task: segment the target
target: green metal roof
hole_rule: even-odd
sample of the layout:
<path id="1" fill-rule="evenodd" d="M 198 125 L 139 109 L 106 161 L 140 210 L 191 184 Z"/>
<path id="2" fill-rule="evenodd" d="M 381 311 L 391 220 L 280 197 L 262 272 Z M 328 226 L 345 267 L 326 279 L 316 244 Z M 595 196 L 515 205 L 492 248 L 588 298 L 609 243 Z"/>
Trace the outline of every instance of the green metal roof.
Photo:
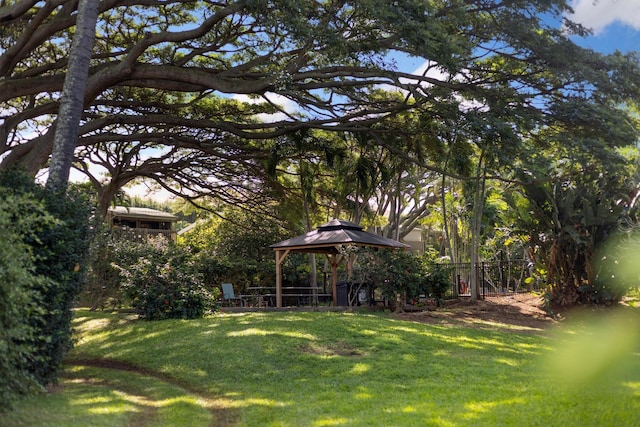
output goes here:
<path id="1" fill-rule="evenodd" d="M 117 206 L 108 208 L 108 214 L 113 217 L 124 218 L 146 219 L 150 220 L 170 222 L 174 222 L 178 220 L 176 216 L 170 213 L 148 208 Z"/>

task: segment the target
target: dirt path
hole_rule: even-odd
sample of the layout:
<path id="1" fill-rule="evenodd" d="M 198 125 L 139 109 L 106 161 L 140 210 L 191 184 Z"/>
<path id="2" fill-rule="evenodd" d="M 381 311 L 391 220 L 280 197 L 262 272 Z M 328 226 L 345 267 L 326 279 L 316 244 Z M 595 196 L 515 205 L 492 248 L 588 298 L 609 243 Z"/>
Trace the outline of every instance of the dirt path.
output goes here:
<path id="1" fill-rule="evenodd" d="M 509 296 L 495 297 L 489 297 L 478 301 L 460 300 L 449 302 L 441 309 L 410 313 L 402 313 L 395 315 L 400 319 L 433 324 L 452 325 L 456 324 L 486 329 L 502 329 L 525 333 L 542 333 L 550 326 L 557 322 L 547 316 L 542 308 L 542 298 L 532 294 L 518 294 Z"/>

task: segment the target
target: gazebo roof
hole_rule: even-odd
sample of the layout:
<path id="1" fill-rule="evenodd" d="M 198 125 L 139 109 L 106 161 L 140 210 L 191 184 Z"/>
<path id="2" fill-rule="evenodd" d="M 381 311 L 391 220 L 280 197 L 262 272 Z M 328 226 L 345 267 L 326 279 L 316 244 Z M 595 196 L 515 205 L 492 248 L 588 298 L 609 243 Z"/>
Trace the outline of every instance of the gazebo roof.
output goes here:
<path id="1" fill-rule="evenodd" d="M 364 231 L 362 227 L 354 223 L 344 220 L 334 219 L 329 222 L 318 227 L 317 229 L 300 236 L 285 240 L 270 246 L 273 250 L 289 250 L 297 252 L 328 253 L 338 253 L 338 246 L 351 244 L 359 246 L 367 246 L 383 248 L 409 248 L 409 245 L 390 239 Z"/>

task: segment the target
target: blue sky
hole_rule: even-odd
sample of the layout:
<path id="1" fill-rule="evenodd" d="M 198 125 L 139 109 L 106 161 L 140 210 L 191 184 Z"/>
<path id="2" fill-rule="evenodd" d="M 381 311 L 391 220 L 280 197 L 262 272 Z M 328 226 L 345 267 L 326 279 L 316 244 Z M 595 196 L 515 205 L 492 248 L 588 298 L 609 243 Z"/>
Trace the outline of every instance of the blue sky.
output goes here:
<path id="1" fill-rule="evenodd" d="M 640 51 L 640 0 L 572 0 L 570 3 L 575 13 L 567 16 L 568 19 L 581 24 L 592 31 L 592 35 L 585 38 L 573 37 L 573 41 L 580 46 L 608 54 L 618 50 L 624 53 L 631 51 Z M 400 54 L 394 51 L 394 57 L 400 70 L 420 74 L 424 70 L 425 64 L 423 59 Z"/>
<path id="2" fill-rule="evenodd" d="M 575 13 L 567 18 L 593 30 L 593 35 L 584 39 L 573 39 L 577 44 L 605 53 L 610 53 L 616 50 L 624 52 L 633 51 L 640 51 L 640 0 L 573 0 L 571 4 Z"/>

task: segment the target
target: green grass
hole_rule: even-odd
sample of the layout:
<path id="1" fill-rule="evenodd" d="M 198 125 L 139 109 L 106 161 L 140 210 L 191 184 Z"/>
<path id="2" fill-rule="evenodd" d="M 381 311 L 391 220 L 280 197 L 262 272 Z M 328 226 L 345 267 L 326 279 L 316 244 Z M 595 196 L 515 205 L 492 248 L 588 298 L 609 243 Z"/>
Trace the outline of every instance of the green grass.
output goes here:
<path id="1" fill-rule="evenodd" d="M 562 334 L 531 334 L 486 325 L 486 329 L 404 322 L 383 314 L 312 312 L 223 314 L 202 320 L 149 322 L 131 320 L 121 315 L 78 311 L 76 321 L 81 340 L 70 355 L 60 391 L 27 399 L 0 421 L 1 426 L 118 426 L 125 425 L 180 426 L 234 425 L 247 426 L 452 426 L 503 425 L 534 426 L 636 426 L 640 405 L 640 359 L 637 336 L 632 334 L 614 355 L 593 360 L 587 340 L 573 346 L 565 344 L 585 335 L 614 346 L 583 323 L 567 326 Z M 552 368 L 558 359 L 575 358 L 577 367 L 587 362 L 589 375 L 574 381 Z"/>

